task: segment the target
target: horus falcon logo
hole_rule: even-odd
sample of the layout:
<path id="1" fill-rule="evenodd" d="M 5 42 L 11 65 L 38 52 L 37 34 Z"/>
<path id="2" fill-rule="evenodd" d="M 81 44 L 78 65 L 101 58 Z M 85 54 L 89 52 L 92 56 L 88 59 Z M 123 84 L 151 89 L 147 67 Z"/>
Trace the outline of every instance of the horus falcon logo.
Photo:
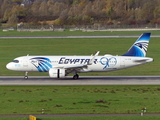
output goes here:
<path id="1" fill-rule="evenodd" d="M 135 43 L 135 46 L 139 47 L 140 49 L 146 52 L 147 52 L 148 44 L 148 42 L 137 42 L 139 43 Z"/>
<path id="2" fill-rule="evenodd" d="M 31 58 L 30 61 L 38 70 L 40 72 L 45 72 L 49 71 L 50 67 L 51 69 L 52 67 L 50 59 L 43 57 L 34 57 L 36 58 Z"/>

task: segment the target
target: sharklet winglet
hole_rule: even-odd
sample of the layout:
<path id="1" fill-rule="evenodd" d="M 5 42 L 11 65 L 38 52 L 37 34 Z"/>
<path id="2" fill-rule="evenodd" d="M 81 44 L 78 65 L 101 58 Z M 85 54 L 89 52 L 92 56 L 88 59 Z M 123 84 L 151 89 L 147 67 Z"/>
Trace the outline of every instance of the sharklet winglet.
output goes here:
<path id="1" fill-rule="evenodd" d="M 101 51 L 97 51 L 95 55 L 93 57 L 88 64 L 88 65 L 92 65 L 93 62 L 97 55 L 98 56 L 100 52 Z"/>

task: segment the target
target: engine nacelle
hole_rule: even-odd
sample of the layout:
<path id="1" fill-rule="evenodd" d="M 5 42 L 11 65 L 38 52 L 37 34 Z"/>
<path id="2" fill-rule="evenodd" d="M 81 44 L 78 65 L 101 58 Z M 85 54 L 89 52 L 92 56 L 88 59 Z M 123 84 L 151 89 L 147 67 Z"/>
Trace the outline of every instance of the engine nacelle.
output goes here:
<path id="1" fill-rule="evenodd" d="M 49 76 L 52 78 L 64 78 L 65 76 L 65 69 L 57 69 L 53 68 L 49 70 Z"/>

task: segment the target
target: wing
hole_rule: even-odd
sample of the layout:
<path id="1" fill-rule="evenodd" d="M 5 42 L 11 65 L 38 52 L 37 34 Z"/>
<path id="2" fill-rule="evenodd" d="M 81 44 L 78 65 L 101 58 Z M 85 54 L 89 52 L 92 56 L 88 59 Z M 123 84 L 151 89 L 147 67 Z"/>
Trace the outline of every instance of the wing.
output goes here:
<path id="1" fill-rule="evenodd" d="M 61 69 L 65 69 L 67 75 L 68 74 L 74 72 L 78 73 L 82 71 L 83 71 L 84 68 L 87 68 L 87 64 L 77 64 L 75 65 L 60 66 L 54 66 L 54 68 Z"/>
<path id="2" fill-rule="evenodd" d="M 88 65 L 81 64 L 77 64 L 79 65 L 73 65 L 65 66 L 64 69 L 73 69 L 86 67 Z"/>

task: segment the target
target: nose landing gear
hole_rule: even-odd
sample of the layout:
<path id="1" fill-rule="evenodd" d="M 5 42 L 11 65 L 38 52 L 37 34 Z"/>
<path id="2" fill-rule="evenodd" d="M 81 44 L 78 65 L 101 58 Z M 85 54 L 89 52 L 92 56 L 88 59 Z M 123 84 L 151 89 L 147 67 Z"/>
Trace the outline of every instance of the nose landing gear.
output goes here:
<path id="1" fill-rule="evenodd" d="M 26 70 L 25 74 L 24 79 L 28 79 L 28 72 Z"/>

